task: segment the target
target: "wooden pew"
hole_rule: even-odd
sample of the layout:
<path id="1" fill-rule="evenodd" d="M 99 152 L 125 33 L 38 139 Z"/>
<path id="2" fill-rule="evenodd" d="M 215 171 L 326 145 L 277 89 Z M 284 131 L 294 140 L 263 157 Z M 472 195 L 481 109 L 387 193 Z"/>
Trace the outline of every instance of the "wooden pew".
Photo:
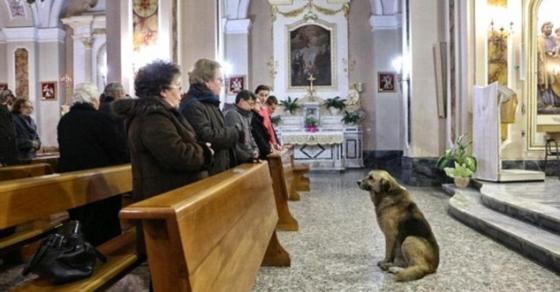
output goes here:
<path id="1" fill-rule="evenodd" d="M 294 174 L 295 186 L 295 190 L 298 191 L 310 191 L 310 182 L 309 177 L 305 176 L 309 173 L 309 166 L 305 164 L 297 164 L 294 162 L 293 151 L 291 156 L 290 154 L 290 161 Z"/>
<path id="2" fill-rule="evenodd" d="M 110 167 L 58 174 L 8 181 L 0 183 L 0 228 L 5 228 L 22 224 L 76 207 L 81 206 L 120 194 L 132 191 L 132 177 L 130 164 Z M 135 235 L 133 229 L 101 245 L 99 249 L 108 259 L 107 263 L 98 265 L 94 273 L 90 278 L 64 285 L 52 286 L 44 279 L 33 280 L 16 289 L 16 291 L 93 291 L 110 284 L 116 278 L 134 267 L 138 263 L 135 248 Z M 17 233 L 5 239 L 22 242 L 34 236 L 28 235 L 26 239 Z"/>
<path id="3" fill-rule="evenodd" d="M 267 163 L 263 162 L 258 164 L 245 164 L 200 181 L 129 206 L 121 210 L 120 215 L 123 219 L 141 220 L 143 226 L 148 258 L 154 291 L 250 291 L 254 283 L 260 265 L 285 266 L 291 265 L 289 255 L 278 242 L 275 231 L 278 218 L 274 205 L 274 196 Z"/>
<path id="4" fill-rule="evenodd" d="M 289 158 L 289 150 L 283 150 L 282 152 L 270 154 L 267 156 L 268 160 L 270 175 L 272 178 L 272 185 L 276 201 L 276 206 L 279 218 L 278 225 L 278 230 L 291 231 L 297 231 L 299 227 L 297 220 L 292 215 L 289 210 L 288 201 L 290 197 L 290 193 L 296 193 L 293 185 L 294 177 Z"/>
<path id="5" fill-rule="evenodd" d="M 16 179 L 32 177 L 50 174 L 54 172 L 50 164 L 44 163 L 36 163 L 38 164 L 18 165 L 16 166 L 0 167 L 0 181 L 12 180 Z"/>
<path id="6" fill-rule="evenodd" d="M 50 165 L 54 172 L 55 171 L 56 171 L 58 167 L 59 154 L 57 153 L 47 153 L 45 154 L 38 154 L 37 157 L 33 158 L 31 163 L 33 164 L 40 163 L 46 163 Z"/>

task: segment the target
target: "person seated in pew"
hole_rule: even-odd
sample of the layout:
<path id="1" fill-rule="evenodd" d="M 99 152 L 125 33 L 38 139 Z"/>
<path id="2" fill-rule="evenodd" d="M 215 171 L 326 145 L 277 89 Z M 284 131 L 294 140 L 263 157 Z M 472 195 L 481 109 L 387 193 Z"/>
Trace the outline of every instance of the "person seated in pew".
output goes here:
<path id="1" fill-rule="evenodd" d="M 242 90 L 237 94 L 235 107 L 225 113 L 225 126 L 234 127 L 242 130 L 244 139 L 237 142 L 234 148 L 231 164 L 232 167 L 245 163 L 255 161 L 259 159 L 259 149 L 251 133 L 251 122 L 253 114 L 252 111 L 257 97 L 251 92 L 247 90 Z"/>
<path id="2" fill-rule="evenodd" d="M 67 114 L 62 117 L 57 127 L 60 152 L 58 167 L 58 172 L 68 172 L 116 165 L 126 163 L 129 159 L 126 150 L 126 142 L 119 137 L 117 128 L 109 114 L 98 111 L 99 104 L 97 87 L 90 83 L 81 83 L 74 89 L 74 102 Z M 118 214 L 122 206 L 122 196 L 115 196 L 98 202 L 69 210 L 70 219 L 81 221 L 85 239 L 94 245 L 98 245 L 120 234 L 121 230 Z"/>
<path id="3" fill-rule="evenodd" d="M 139 201 L 180 187 L 199 180 L 208 176 L 208 170 L 212 167 L 214 151 L 209 143 L 199 142 L 192 126 L 181 114 L 178 109 L 181 98 L 181 71 L 177 65 L 162 61 L 156 61 L 143 67 L 137 72 L 135 80 L 135 91 L 139 99 L 126 99 L 115 101 L 113 105 L 113 112 L 125 118 L 128 130 L 128 138 L 133 174 L 133 201 Z M 138 251 L 141 256 L 145 255 L 143 244 L 143 233 L 137 229 L 138 241 Z"/>
<path id="4" fill-rule="evenodd" d="M 16 131 L 16 136 L 18 155 L 18 160 L 23 164 L 31 163 L 31 160 L 36 156 L 36 152 L 41 148 L 41 142 L 37 131 L 37 127 L 31 116 L 34 107 L 28 99 L 20 98 L 13 103 L 12 112 L 14 119 Z"/>

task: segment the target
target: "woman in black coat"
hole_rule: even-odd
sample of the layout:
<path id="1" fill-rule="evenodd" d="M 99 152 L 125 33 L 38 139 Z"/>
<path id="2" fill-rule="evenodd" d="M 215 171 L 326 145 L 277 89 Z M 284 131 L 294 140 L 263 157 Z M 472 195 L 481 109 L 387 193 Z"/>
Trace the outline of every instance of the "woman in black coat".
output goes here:
<path id="1" fill-rule="evenodd" d="M 83 83 L 78 85 L 74 91 L 74 103 L 67 114 L 62 117 L 58 125 L 58 138 L 60 154 L 58 172 L 65 172 L 117 165 L 125 163 L 129 161 L 124 139 L 119 134 L 110 114 L 98 111 L 99 104 L 97 88 L 93 84 Z M 122 205 L 121 196 L 116 196 L 80 207 L 69 210 L 71 219 L 79 220 L 82 224 L 85 239 L 94 245 L 98 245 L 120 234 L 120 222 L 118 215 Z"/>
<path id="2" fill-rule="evenodd" d="M 258 147 L 259 151 L 259 159 L 263 160 L 267 159 L 267 155 L 272 153 L 273 148 L 271 146 L 270 141 L 270 137 L 266 128 L 264 125 L 264 118 L 260 114 L 262 105 L 261 101 L 257 98 L 253 112 L 253 116 L 251 122 L 251 132 L 254 139 Z"/>
<path id="3" fill-rule="evenodd" d="M 16 132 L 16 139 L 18 155 L 18 160 L 22 163 L 30 163 L 31 161 L 36 155 L 37 150 L 40 149 L 41 144 L 39 136 L 37 132 L 37 127 L 31 116 L 33 111 L 33 107 L 30 101 L 26 99 L 17 99 L 13 105 L 12 111 Z"/>
<path id="4" fill-rule="evenodd" d="M 214 61 L 206 59 L 200 59 L 195 63 L 195 67 L 189 75 L 190 87 L 180 105 L 180 111 L 192 126 L 196 133 L 199 141 L 210 143 L 214 152 L 214 164 L 209 170 L 209 175 L 213 175 L 224 171 L 232 166 L 231 152 L 238 141 L 244 141 L 244 134 L 242 128 L 226 127 L 224 123 L 224 117 L 219 108 L 220 101 L 219 97 L 223 84 L 223 80 L 220 64 Z"/>

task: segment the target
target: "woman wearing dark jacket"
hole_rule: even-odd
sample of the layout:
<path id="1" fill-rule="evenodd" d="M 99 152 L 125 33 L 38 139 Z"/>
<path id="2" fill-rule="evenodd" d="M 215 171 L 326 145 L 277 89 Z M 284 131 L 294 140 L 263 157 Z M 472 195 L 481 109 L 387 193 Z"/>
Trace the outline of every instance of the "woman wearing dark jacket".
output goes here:
<path id="1" fill-rule="evenodd" d="M 125 118 L 127 126 L 133 176 L 133 201 L 139 201 L 180 187 L 208 176 L 207 169 L 211 166 L 213 152 L 207 143 L 198 143 L 195 132 L 191 126 L 177 110 L 181 97 L 181 71 L 176 65 L 161 61 L 156 61 L 141 68 L 138 72 L 135 79 L 135 91 L 139 99 L 124 99 L 116 101 L 112 105 L 114 113 Z M 137 230 L 138 251 L 141 255 L 145 254 L 142 231 Z"/>
<path id="2" fill-rule="evenodd" d="M 33 111 L 33 107 L 30 101 L 26 99 L 17 99 L 13 105 L 12 111 L 16 132 L 16 139 L 18 155 L 18 160 L 22 163 L 30 163 L 35 156 L 38 149 L 40 148 L 41 144 L 39 136 L 37 132 L 37 127 L 31 116 Z"/>
<path id="3" fill-rule="evenodd" d="M 74 102 L 69 112 L 62 117 L 57 127 L 60 156 L 58 166 L 58 172 L 68 172 L 122 164 L 128 162 L 128 156 L 126 152 L 125 141 L 119 136 L 110 115 L 98 111 L 99 104 L 97 87 L 90 83 L 82 83 L 77 85 L 74 91 Z M 121 196 L 116 196 L 69 210 L 70 218 L 81 221 L 85 239 L 94 245 L 98 245 L 120 234 L 121 230 L 118 214 L 122 205 Z"/>
<path id="4" fill-rule="evenodd" d="M 206 59 L 200 59 L 195 64 L 193 71 L 189 73 L 190 88 L 181 102 L 180 107 L 180 111 L 193 127 L 200 141 L 211 143 L 212 147 L 215 152 L 214 157 L 214 164 L 209 170 L 209 175 L 213 175 L 221 172 L 231 167 L 231 152 L 238 141 L 243 141 L 245 137 L 242 129 L 234 127 L 226 127 L 224 124 L 224 117 L 219 108 L 220 101 L 219 96 L 223 85 L 223 81 L 220 64 L 214 61 Z"/>

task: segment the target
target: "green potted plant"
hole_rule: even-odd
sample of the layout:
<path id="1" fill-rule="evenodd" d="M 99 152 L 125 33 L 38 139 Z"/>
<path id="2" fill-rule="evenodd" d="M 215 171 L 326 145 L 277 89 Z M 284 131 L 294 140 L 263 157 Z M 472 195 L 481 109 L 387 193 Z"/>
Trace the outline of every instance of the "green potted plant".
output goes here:
<path id="1" fill-rule="evenodd" d="M 327 98 L 323 103 L 326 107 L 331 113 L 333 115 L 335 115 L 345 108 L 345 100 L 340 98 L 341 97 L 337 96 L 333 98 Z"/>
<path id="2" fill-rule="evenodd" d="M 301 105 L 297 104 L 298 98 L 296 98 L 292 100 L 291 97 L 287 96 L 289 97 L 285 100 L 280 101 L 281 105 L 283 106 L 285 111 L 291 114 L 293 114 L 301 107 L 299 106 Z"/>
<path id="3" fill-rule="evenodd" d="M 276 116 L 271 117 L 271 121 L 274 126 L 276 127 L 280 125 L 281 121 L 281 116 L 278 115 Z"/>
<path id="4" fill-rule="evenodd" d="M 477 169 L 477 161 L 475 157 L 467 153 L 467 149 L 472 143 L 463 134 L 457 138 L 454 146 L 446 151 L 438 160 L 436 163 L 436 167 L 445 171 L 446 175 L 454 179 L 455 185 L 458 187 L 466 187 L 469 183 L 471 177 Z"/>
<path id="5" fill-rule="evenodd" d="M 354 125 L 358 123 L 362 118 L 360 114 L 356 111 L 349 111 L 345 110 L 342 119 L 343 123 L 349 125 Z"/>

